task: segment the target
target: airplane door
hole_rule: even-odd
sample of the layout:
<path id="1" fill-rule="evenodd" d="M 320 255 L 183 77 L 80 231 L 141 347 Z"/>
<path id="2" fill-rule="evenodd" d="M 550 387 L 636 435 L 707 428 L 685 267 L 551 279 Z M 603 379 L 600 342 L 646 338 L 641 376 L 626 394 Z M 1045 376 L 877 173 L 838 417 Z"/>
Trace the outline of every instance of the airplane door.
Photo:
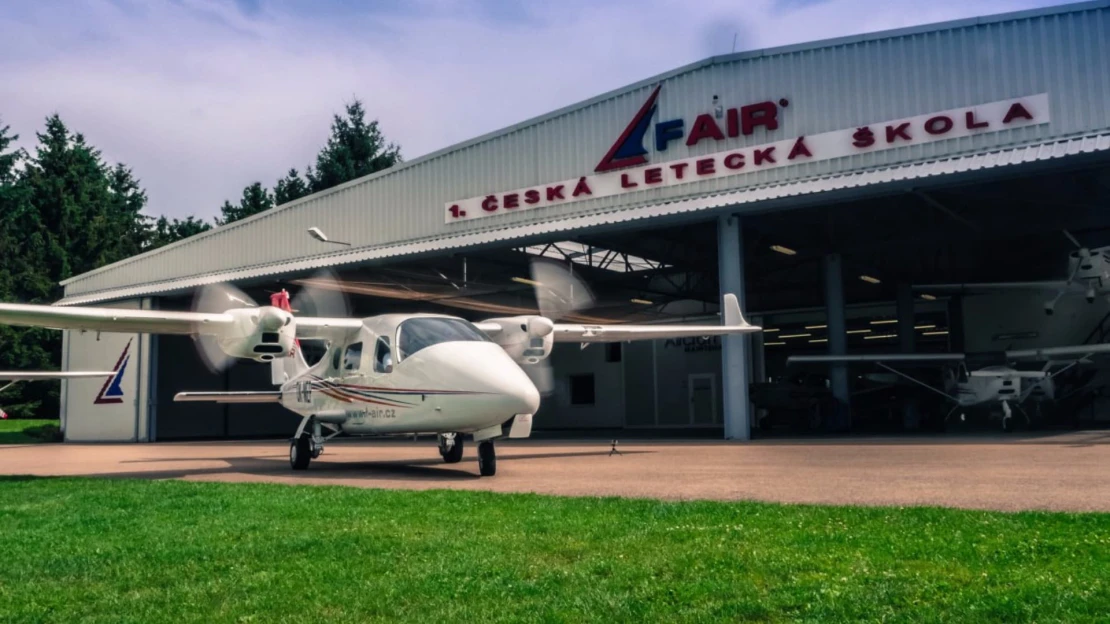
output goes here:
<path id="1" fill-rule="evenodd" d="M 689 411 L 690 425 L 709 425 L 717 423 L 716 374 L 709 373 L 707 374 L 692 374 L 688 376 Z"/>

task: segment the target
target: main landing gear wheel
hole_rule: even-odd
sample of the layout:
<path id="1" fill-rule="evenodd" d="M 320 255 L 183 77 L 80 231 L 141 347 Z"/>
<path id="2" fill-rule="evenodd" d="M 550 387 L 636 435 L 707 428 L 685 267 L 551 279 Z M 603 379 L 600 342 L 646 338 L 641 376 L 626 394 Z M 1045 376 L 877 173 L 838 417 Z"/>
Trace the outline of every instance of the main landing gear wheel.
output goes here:
<path id="1" fill-rule="evenodd" d="M 311 460 L 314 455 L 312 445 L 312 440 L 310 435 L 305 434 L 300 436 L 292 441 L 290 445 L 290 463 L 293 470 L 303 470 L 307 469 Z"/>
<path id="2" fill-rule="evenodd" d="M 439 452 L 445 463 L 451 464 L 460 462 L 463 456 L 464 448 L 462 435 L 457 433 L 449 433 L 438 435 Z"/>
<path id="3" fill-rule="evenodd" d="M 479 470 L 481 476 L 494 476 L 496 472 L 496 457 L 494 445 L 492 441 L 487 440 L 480 443 L 478 449 Z"/>

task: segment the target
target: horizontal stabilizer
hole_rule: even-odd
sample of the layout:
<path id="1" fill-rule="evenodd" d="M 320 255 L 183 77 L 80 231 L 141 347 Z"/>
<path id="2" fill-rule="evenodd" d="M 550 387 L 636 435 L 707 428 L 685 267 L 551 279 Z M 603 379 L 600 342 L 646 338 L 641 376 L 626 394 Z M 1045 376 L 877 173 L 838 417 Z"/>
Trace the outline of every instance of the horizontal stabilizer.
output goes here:
<path id="1" fill-rule="evenodd" d="M 69 371 L 44 371 L 32 372 L 10 371 L 0 371 L 0 381 L 26 381 L 49 380 L 75 379 L 84 378 L 105 378 L 115 376 L 117 373 L 113 371 L 101 372 Z"/>
<path id="2" fill-rule="evenodd" d="M 205 402 L 228 403 L 280 403 L 281 391 L 243 391 L 241 392 L 181 392 L 175 395 L 174 402 Z"/>

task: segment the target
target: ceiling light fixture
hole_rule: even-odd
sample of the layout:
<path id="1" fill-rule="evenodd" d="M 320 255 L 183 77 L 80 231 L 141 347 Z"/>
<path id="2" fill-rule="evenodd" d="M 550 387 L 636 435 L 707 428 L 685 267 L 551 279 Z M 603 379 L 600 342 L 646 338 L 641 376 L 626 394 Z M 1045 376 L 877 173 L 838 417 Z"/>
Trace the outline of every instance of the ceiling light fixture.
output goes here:
<path id="1" fill-rule="evenodd" d="M 780 331 L 780 329 L 778 328 L 764 328 L 762 333 L 776 333 Z"/>
<path id="2" fill-rule="evenodd" d="M 921 298 L 928 301 L 932 301 L 936 300 L 936 297 L 930 294 L 924 293 L 922 295 L 921 293 Z"/>
<path id="3" fill-rule="evenodd" d="M 805 329 L 823 329 L 827 328 L 827 325 L 821 324 L 823 325 L 811 325 L 805 326 Z"/>
<path id="4" fill-rule="evenodd" d="M 825 338 L 820 338 L 822 339 L 812 339 L 807 342 L 814 343 L 827 343 L 829 339 Z"/>
<path id="5" fill-rule="evenodd" d="M 778 336 L 782 339 L 795 338 L 807 338 L 813 335 L 810 333 L 799 333 L 797 334 L 792 334 Z"/>
<path id="6" fill-rule="evenodd" d="M 865 340 L 878 339 L 884 339 L 893 338 L 897 337 L 897 334 L 878 334 L 874 335 L 863 336 Z"/>
<path id="7" fill-rule="evenodd" d="M 937 331 L 923 332 L 923 336 L 933 336 L 948 335 L 950 331 L 946 330 L 939 330 Z"/>
<path id="8" fill-rule="evenodd" d="M 765 342 L 764 345 L 767 346 L 779 346 L 784 345 L 787 343 L 779 341 L 774 341 L 776 342 Z"/>
<path id="9" fill-rule="evenodd" d="M 878 284 L 882 281 L 877 278 L 865 274 L 859 276 L 859 279 L 865 282 L 873 284 Z"/>
<path id="10" fill-rule="evenodd" d="M 792 256 L 797 254 L 796 250 L 780 245 L 771 245 L 770 248 L 772 250 L 779 253 Z"/>
<path id="11" fill-rule="evenodd" d="M 919 325 L 914 327 L 914 329 L 919 330 L 932 329 L 936 328 L 936 324 L 928 324 L 924 325 Z"/>
<path id="12" fill-rule="evenodd" d="M 542 286 L 539 282 L 529 279 L 521 277 L 512 277 L 511 281 L 522 284 L 526 285 L 535 286 Z"/>
<path id="13" fill-rule="evenodd" d="M 644 305 L 653 305 L 655 304 L 651 301 L 643 299 L 633 298 L 629 300 L 632 303 Z"/>
<path id="14" fill-rule="evenodd" d="M 850 334 L 862 334 L 869 333 L 873 330 L 869 329 L 857 329 L 853 330 L 849 330 L 845 333 Z"/>
<path id="15" fill-rule="evenodd" d="M 894 324 L 898 322 L 896 319 L 882 319 L 878 320 L 869 321 L 871 325 L 875 325 Z"/>

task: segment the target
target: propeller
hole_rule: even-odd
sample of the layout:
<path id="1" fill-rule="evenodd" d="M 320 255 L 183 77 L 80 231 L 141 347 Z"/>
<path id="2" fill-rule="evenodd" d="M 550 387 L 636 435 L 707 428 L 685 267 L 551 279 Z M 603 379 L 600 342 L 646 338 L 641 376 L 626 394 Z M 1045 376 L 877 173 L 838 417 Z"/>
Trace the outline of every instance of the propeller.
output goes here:
<path id="1" fill-rule="evenodd" d="M 531 280 L 541 318 L 529 323 L 528 332 L 530 338 L 544 338 L 553 331 L 555 322 L 573 312 L 593 307 L 595 300 L 590 290 L 585 283 L 573 273 L 572 267 L 551 261 L 535 259 L 531 263 Z M 549 358 L 544 358 L 539 363 L 522 366 L 541 394 L 548 395 L 554 390 L 554 377 Z"/>
<path id="2" fill-rule="evenodd" d="M 192 308 L 194 312 L 219 314 L 234 308 L 252 307 L 257 308 L 257 303 L 248 295 L 238 288 L 227 283 L 205 285 L 195 293 Z M 227 354 L 221 349 L 215 336 L 206 334 L 193 335 L 198 354 L 211 373 L 222 373 L 234 362 L 235 358 Z"/>
<path id="3" fill-rule="evenodd" d="M 327 269 L 322 269 L 306 280 L 301 281 L 302 288 L 294 297 L 291 305 L 298 315 L 315 317 L 346 318 L 350 316 L 351 310 L 345 289 L 335 273 Z"/>
<path id="4" fill-rule="evenodd" d="M 271 293 L 270 306 L 292 312 L 301 316 L 344 318 L 350 316 L 350 306 L 343 288 L 334 274 L 328 270 L 322 270 L 302 282 L 302 287 L 290 302 L 285 290 Z M 231 284 L 221 283 L 204 286 L 196 294 L 193 301 L 193 311 L 205 313 L 222 313 L 234 308 L 259 308 L 258 304 L 248 295 Z M 226 353 L 221 347 L 216 336 L 208 335 L 194 335 L 194 342 L 201 359 L 212 373 L 222 373 L 238 359 Z M 263 312 L 256 317 L 257 324 L 265 331 L 277 331 L 281 326 L 282 315 Z"/>

